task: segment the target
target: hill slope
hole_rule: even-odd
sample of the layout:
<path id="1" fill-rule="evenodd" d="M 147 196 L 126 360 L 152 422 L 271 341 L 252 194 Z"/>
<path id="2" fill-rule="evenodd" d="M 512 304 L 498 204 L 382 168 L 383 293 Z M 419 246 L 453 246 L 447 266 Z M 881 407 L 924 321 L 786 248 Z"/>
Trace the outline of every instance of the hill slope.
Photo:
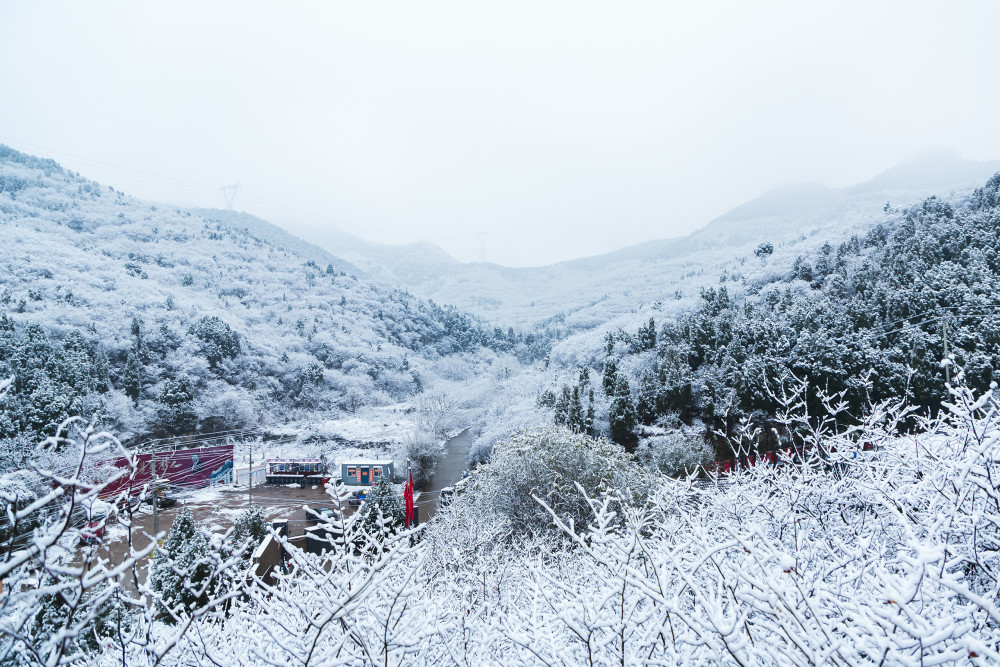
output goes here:
<path id="1" fill-rule="evenodd" d="M 5 241 L 0 250 L 0 377 L 16 376 L 15 390 L 0 418 L 0 441 L 14 459 L 19 447 L 52 430 L 68 414 L 98 416 L 122 438 L 274 424 L 398 401 L 419 393 L 443 373 L 458 378 L 501 353 L 537 354 L 537 341 L 489 327 L 469 316 L 358 275 L 351 265 L 258 220 L 249 231 L 246 216 L 217 211 L 199 213 L 148 204 L 77 176 L 54 163 L 0 146 L 0 230 Z"/>

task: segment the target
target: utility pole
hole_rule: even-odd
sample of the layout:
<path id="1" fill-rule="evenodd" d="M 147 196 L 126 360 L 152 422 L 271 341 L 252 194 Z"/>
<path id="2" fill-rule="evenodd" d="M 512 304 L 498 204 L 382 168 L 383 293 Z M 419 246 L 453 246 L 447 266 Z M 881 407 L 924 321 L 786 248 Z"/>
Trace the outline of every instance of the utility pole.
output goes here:
<path id="1" fill-rule="evenodd" d="M 156 463 L 156 451 L 154 447 L 152 454 L 151 460 L 152 466 L 152 489 L 153 495 L 152 499 L 153 509 L 153 526 L 154 540 L 157 549 L 159 545 L 158 530 L 158 499 L 157 495 L 158 491 L 157 486 L 158 485 Z"/>
<path id="2" fill-rule="evenodd" d="M 944 317 L 942 314 L 941 323 L 943 335 L 944 351 L 945 364 L 946 380 L 946 384 L 950 385 L 950 361 L 948 353 L 947 329 Z"/>
<path id="3" fill-rule="evenodd" d="M 252 493 L 253 471 L 253 459 L 252 457 L 253 443 L 252 440 L 249 444 L 249 458 L 248 483 L 249 503 L 252 507 Z"/>

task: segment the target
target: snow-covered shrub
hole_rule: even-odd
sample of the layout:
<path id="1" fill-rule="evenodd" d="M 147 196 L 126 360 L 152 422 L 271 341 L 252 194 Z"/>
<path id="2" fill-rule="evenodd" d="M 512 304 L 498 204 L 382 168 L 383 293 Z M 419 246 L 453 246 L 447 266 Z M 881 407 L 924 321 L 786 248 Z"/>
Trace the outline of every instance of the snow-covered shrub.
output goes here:
<path id="1" fill-rule="evenodd" d="M 253 552 L 269 533 L 269 526 L 259 505 L 252 505 L 239 514 L 235 520 L 233 530 L 228 539 L 234 552 L 241 555 L 244 563 L 249 563 Z"/>
<path id="2" fill-rule="evenodd" d="M 7 543 L 11 539 L 18 536 L 27 536 L 33 530 L 41 525 L 44 517 L 40 512 L 30 513 L 18 519 L 18 514 L 46 495 L 45 479 L 32 471 L 22 469 L 0 475 L 0 511 L 3 515 L 0 525 L 0 542 Z"/>
<path id="3" fill-rule="evenodd" d="M 202 342 L 202 352 L 212 368 L 217 368 L 226 359 L 233 359 L 241 353 L 241 347 L 239 335 L 231 329 L 229 325 L 218 317 L 214 316 L 204 316 L 189 328 L 189 334 L 194 335 Z"/>
<path id="4" fill-rule="evenodd" d="M 217 386 L 212 386 L 199 403 L 198 415 L 204 430 L 217 431 L 236 429 L 251 429 L 260 425 L 262 417 L 262 407 L 256 397 L 250 392 L 240 387 L 233 387 L 219 382 Z"/>
<path id="5" fill-rule="evenodd" d="M 79 599 L 62 591 L 59 580 L 47 574 L 38 589 L 44 591 L 37 602 L 38 608 L 26 627 L 26 639 L 33 645 L 43 645 L 67 626 L 74 626 L 72 616 L 89 619 L 88 623 L 64 643 L 64 650 L 69 655 L 84 655 L 96 658 L 104 650 L 121 647 L 136 627 L 139 607 L 134 600 L 127 596 L 112 582 L 105 582 L 84 593 Z"/>
<path id="6" fill-rule="evenodd" d="M 415 485 L 421 485 L 428 481 L 434 473 L 438 462 L 445 452 L 444 442 L 430 433 L 420 431 L 413 434 L 404 442 L 401 450 L 397 456 L 397 469 L 403 471 L 407 469 L 407 462 L 409 462 Z"/>
<path id="7" fill-rule="evenodd" d="M 489 463 L 479 467 L 468 494 L 469 501 L 501 516 L 519 532 L 528 533 L 550 531 L 554 526 L 552 518 L 536 499 L 543 499 L 562 520 L 578 526 L 586 526 L 593 518 L 592 510 L 581 491 L 591 496 L 615 490 L 623 502 L 642 504 L 652 488 L 652 480 L 621 447 L 602 438 L 595 438 L 560 427 L 549 427 L 517 434 L 495 445 Z"/>
<path id="8" fill-rule="evenodd" d="M 680 430 L 672 430 L 665 433 L 641 438 L 635 455 L 641 463 L 647 467 L 674 476 L 689 474 L 713 460 L 714 452 L 702 435 L 686 433 Z"/>

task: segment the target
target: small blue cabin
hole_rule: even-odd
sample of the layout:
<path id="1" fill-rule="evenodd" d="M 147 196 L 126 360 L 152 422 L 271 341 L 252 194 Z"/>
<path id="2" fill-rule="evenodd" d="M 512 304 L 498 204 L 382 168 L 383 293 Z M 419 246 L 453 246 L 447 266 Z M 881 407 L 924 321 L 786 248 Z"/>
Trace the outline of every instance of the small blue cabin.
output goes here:
<path id="1" fill-rule="evenodd" d="M 394 464 L 392 460 L 371 460 L 359 459 L 341 463 L 341 480 L 344 485 L 351 486 L 370 486 L 384 480 L 391 482 L 394 472 Z"/>

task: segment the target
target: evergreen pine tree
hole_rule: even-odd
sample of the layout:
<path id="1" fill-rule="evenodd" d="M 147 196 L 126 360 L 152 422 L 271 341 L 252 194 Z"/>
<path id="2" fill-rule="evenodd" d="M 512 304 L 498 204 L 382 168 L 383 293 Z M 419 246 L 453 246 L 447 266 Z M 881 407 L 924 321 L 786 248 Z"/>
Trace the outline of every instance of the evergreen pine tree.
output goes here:
<path id="1" fill-rule="evenodd" d="M 612 398 L 609 410 L 609 419 L 612 439 L 620 444 L 624 444 L 632 440 L 634 430 L 637 424 L 637 417 L 630 390 L 626 377 L 622 373 L 618 373 L 615 380 Z"/>
<path id="2" fill-rule="evenodd" d="M 118 640 L 119 623 L 126 633 L 135 623 L 134 610 L 138 605 L 134 600 L 130 603 L 120 590 L 108 596 L 107 589 L 110 584 L 105 583 L 80 595 L 78 586 L 42 595 L 28 629 L 31 637 L 37 645 L 50 640 L 78 619 L 93 614 L 93 620 L 84 631 L 75 636 L 67 638 L 67 654 L 79 653 L 95 656 L 107 649 L 109 644 L 121 646 Z M 44 583 L 47 587 L 58 588 L 58 581 L 50 575 Z"/>
<path id="3" fill-rule="evenodd" d="M 584 417 L 582 405 L 580 397 L 580 389 L 578 385 L 572 388 L 572 393 L 569 405 L 568 418 L 567 423 L 573 431 L 578 433 L 584 431 Z"/>
<path id="4" fill-rule="evenodd" d="M 594 390 L 590 389 L 588 393 L 589 397 L 589 401 L 587 405 L 587 415 L 584 419 L 583 426 L 584 433 L 591 436 L 594 435 Z"/>
<path id="5" fill-rule="evenodd" d="M 125 392 L 134 402 L 138 402 L 141 394 L 142 384 L 142 365 L 137 354 L 134 349 L 128 355 L 123 377 L 123 383 Z"/>
<path id="6" fill-rule="evenodd" d="M 132 319 L 130 332 L 134 342 L 137 346 L 141 344 L 141 326 L 143 322 L 142 318 L 136 314 Z"/>
<path id="7" fill-rule="evenodd" d="M 636 407 L 638 419 L 645 424 L 651 424 L 656 419 L 657 413 L 657 396 L 659 387 L 658 376 L 657 372 L 653 369 L 647 367 L 642 373 L 640 377 Z"/>
<path id="8" fill-rule="evenodd" d="M 617 371 L 617 367 L 616 362 L 613 356 L 609 354 L 605 359 L 602 384 L 605 394 L 610 397 L 614 394 Z"/>
<path id="9" fill-rule="evenodd" d="M 561 391 L 556 400 L 555 405 L 554 422 L 558 425 L 569 425 L 569 417 L 571 397 L 568 387 L 564 386 Z"/>
<path id="10" fill-rule="evenodd" d="M 217 555 L 213 550 L 207 536 L 197 527 L 189 510 L 185 506 L 175 519 L 162 549 L 157 551 L 152 564 L 151 584 L 153 591 L 160 595 L 161 617 L 168 622 L 174 622 L 177 616 L 187 613 L 207 603 L 215 592 L 218 583 L 213 580 L 217 562 Z"/>
<path id="11" fill-rule="evenodd" d="M 252 505 L 238 516 L 234 523 L 234 530 L 229 539 L 234 552 L 242 550 L 242 557 L 245 562 L 249 562 L 254 550 L 267 536 L 269 532 L 267 523 L 259 505 Z"/>
<path id="12" fill-rule="evenodd" d="M 150 361 L 149 352 L 144 340 L 142 333 L 142 326 L 144 322 L 140 316 L 137 315 L 132 318 L 130 329 L 133 341 L 131 350 L 137 354 L 140 362 L 144 364 Z"/>
<path id="13" fill-rule="evenodd" d="M 584 432 L 589 435 L 594 436 L 595 407 L 594 402 L 594 391 L 592 387 L 588 392 L 589 396 L 589 400 L 588 407 L 584 423 Z"/>
<path id="14" fill-rule="evenodd" d="M 107 355 L 103 348 L 98 348 L 94 356 L 92 367 L 93 386 L 97 392 L 104 393 L 109 390 L 110 363 Z"/>
<path id="15" fill-rule="evenodd" d="M 645 351 L 655 349 L 656 345 L 656 331 L 654 319 L 651 317 L 646 325 L 639 329 L 638 334 L 637 347 L 639 351 Z"/>
<path id="16" fill-rule="evenodd" d="M 177 379 L 167 382 L 158 398 L 161 405 L 159 409 L 159 420 L 164 428 L 175 433 L 182 434 L 194 430 L 198 423 L 198 415 L 194 408 L 194 385 L 189 378 L 183 376 Z"/>
<path id="17" fill-rule="evenodd" d="M 373 486 L 359 512 L 362 529 L 370 536 L 379 540 L 400 530 L 404 525 L 404 511 L 403 500 L 392 484 L 387 481 L 383 481 Z"/>

